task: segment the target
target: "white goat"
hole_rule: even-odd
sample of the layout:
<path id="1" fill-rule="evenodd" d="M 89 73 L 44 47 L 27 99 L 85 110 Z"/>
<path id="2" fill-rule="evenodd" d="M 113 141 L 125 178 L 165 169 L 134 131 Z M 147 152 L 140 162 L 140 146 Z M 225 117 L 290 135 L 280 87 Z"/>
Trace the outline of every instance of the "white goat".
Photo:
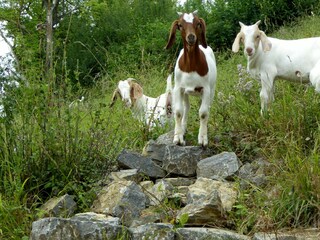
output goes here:
<path id="1" fill-rule="evenodd" d="M 126 106 L 132 110 L 133 116 L 148 126 L 152 129 L 154 127 L 159 124 L 163 126 L 172 119 L 172 102 L 172 73 L 167 78 L 167 83 L 166 92 L 155 98 L 144 95 L 142 87 L 137 83 L 135 79 L 129 78 L 125 80 L 121 80 L 118 82 L 118 86 L 115 90 L 112 97 L 112 101 L 110 107 L 114 105 L 118 95 L 119 95 Z"/>
<path id="2" fill-rule="evenodd" d="M 217 74 L 215 57 L 211 48 L 207 45 L 206 38 L 206 28 L 205 21 L 197 16 L 197 11 L 190 13 L 179 13 L 179 18 L 172 23 L 170 34 L 166 49 L 170 48 L 173 44 L 175 40 L 176 30 L 180 30 L 183 42 L 183 49 L 181 50 L 175 65 L 175 85 L 173 91 L 173 108 L 175 120 L 175 129 L 173 143 L 181 145 L 185 145 L 184 135 L 186 131 L 188 113 L 190 108 L 189 95 L 196 95 L 201 97 L 201 105 L 199 111 L 200 125 L 198 137 L 198 144 L 204 147 L 208 145 L 207 127 L 210 107 L 214 96 Z"/>
<path id="3" fill-rule="evenodd" d="M 261 80 L 261 89 L 260 93 L 261 105 L 261 114 L 267 111 L 269 105 L 274 99 L 274 79 L 279 78 L 295 82 L 311 82 L 317 92 L 320 92 L 320 37 L 299 39 L 297 40 L 283 40 L 269 37 L 262 31 L 257 28 L 261 21 L 257 21 L 254 25 L 247 26 L 240 22 L 241 29 L 234 41 L 232 48 L 233 52 L 239 52 L 240 43 L 244 43 L 244 52 L 247 57 L 247 66 L 248 70 L 252 76 Z"/>

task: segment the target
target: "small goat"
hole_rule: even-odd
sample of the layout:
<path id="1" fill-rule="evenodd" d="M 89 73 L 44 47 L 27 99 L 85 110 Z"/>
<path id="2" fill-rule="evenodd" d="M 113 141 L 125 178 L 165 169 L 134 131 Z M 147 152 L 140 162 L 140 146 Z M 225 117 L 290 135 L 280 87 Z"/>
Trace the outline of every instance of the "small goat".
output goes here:
<path id="1" fill-rule="evenodd" d="M 247 66 L 248 70 L 252 76 L 261 80 L 261 89 L 260 93 L 261 105 L 261 114 L 267 111 L 269 105 L 274 99 L 274 79 L 279 78 L 295 82 L 311 82 L 317 92 L 320 92 L 320 39 L 319 37 L 294 40 L 283 40 L 269 37 L 262 31 L 258 27 L 261 21 L 257 21 L 254 25 L 248 26 L 240 22 L 241 29 L 235 39 L 232 48 L 232 52 L 239 52 L 240 43 L 244 43 L 244 52 L 247 57 Z"/>
<path id="2" fill-rule="evenodd" d="M 130 108 L 132 112 L 134 117 L 147 125 L 151 129 L 160 123 L 162 127 L 165 123 L 170 121 L 172 113 L 172 95 L 172 73 L 167 78 L 167 83 L 166 92 L 155 98 L 144 95 L 142 87 L 137 83 L 135 79 L 131 78 L 122 81 L 122 80 L 119 81 L 118 86 L 115 90 L 112 97 L 112 101 L 109 107 L 113 106 L 118 96 L 120 96 L 126 107 Z"/>
<path id="3" fill-rule="evenodd" d="M 185 145 L 184 135 L 186 131 L 188 113 L 190 108 L 189 95 L 196 95 L 201 97 L 201 105 L 199 111 L 200 125 L 198 137 L 198 143 L 204 147 L 208 145 L 207 129 L 210 107 L 214 96 L 217 74 L 215 57 L 211 48 L 207 45 L 206 38 L 206 28 L 205 21 L 197 16 L 197 11 L 190 13 L 179 13 L 179 18 L 172 23 L 168 42 L 165 48 L 168 49 L 173 46 L 176 36 L 176 30 L 180 30 L 183 42 L 183 49 L 181 50 L 176 62 L 175 69 L 175 83 L 173 91 L 173 108 L 175 120 L 174 144 Z"/>

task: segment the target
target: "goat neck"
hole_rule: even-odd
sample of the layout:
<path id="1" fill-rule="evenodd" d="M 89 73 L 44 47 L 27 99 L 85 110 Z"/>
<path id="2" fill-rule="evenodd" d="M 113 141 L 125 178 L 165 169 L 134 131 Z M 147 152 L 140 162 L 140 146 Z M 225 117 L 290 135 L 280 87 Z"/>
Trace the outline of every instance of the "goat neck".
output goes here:
<path id="1" fill-rule="evenodd" d="M 261 51 L 257 51 L 253 56 L 247 56 L 247 64 L 248 62 L 247 66 L 248 70 L 249 70 L 259 67 L 259 66 L 263 60 L 263 55 L 265 55 L 265 53 Z"/>
<path id="2" fill-rule="evenodd" d="M 191 46 L 187 43 L 184 40 L 184 50 L 183 54 L 179 60 L 179 68 L 184 72 L 190 73 L 191 72 L 196 72 L 201 76 L 205 76 L 208 72 L 208 67 L 205 55 L 204 55 L 203 51 L 201 51 L 197 40 L 193 46 Z"/>
<path id="3" fill-rule="evenodd" d="M 203 51 L 202 52 L 199 46 L 200 42 L 206 47 L 205 34 L 205 25 L 204 20 L 198 18 L 198 16 L 194 13 L 190 14 L 186 14 L 180 15 L 180 27 L 181 35 L 183 40 L 184 50 L 183 54 L 179 61 L 179 66 L 181 70 L 188 73 L 193 72 L 197 72 L 201 76 L 205 76 L 208 71 L 208 67 L 205 55 Z"/>

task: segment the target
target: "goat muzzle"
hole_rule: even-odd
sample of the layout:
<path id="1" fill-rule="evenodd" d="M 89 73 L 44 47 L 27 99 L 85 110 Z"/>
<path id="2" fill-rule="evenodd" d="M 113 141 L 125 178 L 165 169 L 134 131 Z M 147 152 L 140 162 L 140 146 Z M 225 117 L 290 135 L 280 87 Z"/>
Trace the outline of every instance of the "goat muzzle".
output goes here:
<path id="1" fill-rule="evenodd" d="M 196 42 L 196 35 L 193 34 L 189 34 L 187 37 L 186 42 L 187 40 L 188 45 L 194 45 Z"/>
<path id="2" fill-rule="evenodd" d="M 253 48 L 249 47 L 247 49 L 246 47 L 246 52 L 248 56 L 252 56 L 253 54 Z"/>

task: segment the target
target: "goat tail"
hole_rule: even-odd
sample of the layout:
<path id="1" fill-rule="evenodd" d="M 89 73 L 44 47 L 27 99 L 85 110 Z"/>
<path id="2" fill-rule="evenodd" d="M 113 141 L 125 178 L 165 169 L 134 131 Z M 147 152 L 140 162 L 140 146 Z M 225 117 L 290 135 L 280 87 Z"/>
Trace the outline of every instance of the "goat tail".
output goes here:
<path id="1" fill-rule="evenodd" d="M 166 93 L 172 92 L 172 73 L 168 75 L 167 80 Z"/>

